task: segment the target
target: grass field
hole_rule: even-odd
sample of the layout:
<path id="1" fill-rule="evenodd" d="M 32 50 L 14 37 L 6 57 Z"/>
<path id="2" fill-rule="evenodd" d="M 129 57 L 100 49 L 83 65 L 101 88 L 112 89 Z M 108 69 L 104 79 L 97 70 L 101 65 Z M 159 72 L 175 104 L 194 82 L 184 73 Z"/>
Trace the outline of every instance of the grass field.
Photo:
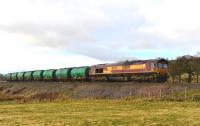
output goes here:
<path id="1" fill-rule="evenodd" d="M 0 125 L 3 126 L 11 125 L 18 126 L 25 125 L 29 126 L 34 125 L 38 126 L 49 125 L 60 126 L 64 125 L 77 126 L 97 126 L 118 125 L 122 126 L 147 125 L 170 125 L 174 126 L 195 125 L 200 125 L 200 103 L 190 102 L 154 102 L 138 101 L 116 100 L 68 100 L 70 101 L 54 102 L 42 102 L 26 103 L 24 104 L 12 102 L 11 103 L 1 102 L 0 105 Z"/>

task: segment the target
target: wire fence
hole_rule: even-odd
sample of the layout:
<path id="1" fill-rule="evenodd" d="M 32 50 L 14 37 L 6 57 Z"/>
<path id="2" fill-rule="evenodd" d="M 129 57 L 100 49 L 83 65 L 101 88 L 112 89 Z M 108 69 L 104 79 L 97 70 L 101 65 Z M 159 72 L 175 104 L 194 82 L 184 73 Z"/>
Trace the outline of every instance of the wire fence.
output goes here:
<path id="1" fill-rule="evenodd" d="M 182 88 L 177 90 L 177 89 L 173 87 L 166 90 L 164 89 L 152 90 L 145 90 L 141 89 L 138 94 L 134 94 L 133 92 L 129 92 L 129 96 L 121 96 L 121 98 L 125 98 L 138 99 L 149 101 L 172 101 L 185 102 L 189 101 L 200 102 L 200 89 L 191 89 L 187 87 Z"/>
<path id="2" fill-rule="evenodd" d="M 167 101 L 165 100 L 172 101 L 200 101 L 200 85 L 185 85 L 187 86 L 179 85 L 171 86 L 167 85 L 169 86 L 126 86 L 118 88 L 114 87 L 101 87 L 103 86 L 93 88 L 85 86 L 74 91 L 74 98 L 78 99 L 80 98 L 84 98 L 103 99 L 127 99 L 125 98 L 138 99 L 148 100 L 150 101 L 154 100 Z"/>
<path id="3" fill-rule="evenodd" d="M 16 99 L 14 98 L 23 99 L 33 99 L 46 100 L 51 99 L 49 100 L 66 99 L 140 99 L 150 101 L 156 100 L 163 101 L 167 101 L 165 100 L 172 101 L 200 101 L 200 84 L 182 84 L 178 85 L 162 84 L 123 84 L 119 83 L 119 84 L 115 83 L 111 84 L 104 83 L 96 84 L 79 84 L 81 83 L 76 84 L 72 83 L 73 84 L 59 84 L 55 83 L 47 84 L 38 84 L 32 83 L 34 84 L 5 84 L 0 85 L 0 100 L 3 99 Z"/>

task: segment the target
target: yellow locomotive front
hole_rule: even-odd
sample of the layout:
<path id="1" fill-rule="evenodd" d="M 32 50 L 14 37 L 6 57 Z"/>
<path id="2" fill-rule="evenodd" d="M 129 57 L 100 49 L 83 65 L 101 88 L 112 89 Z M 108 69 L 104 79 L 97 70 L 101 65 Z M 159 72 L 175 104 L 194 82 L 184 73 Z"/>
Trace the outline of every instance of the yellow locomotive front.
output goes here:
<path id="1" fill-rule="evenodd" d="M 168 72 L 168 61 L 161 59 L 163 60 L 158 60 L 157 63 L 156 67 L 157 65 L 156 69 L 154 69 L 157 73 L 163 75 L 163 74 L 167 74 Z"/>
<path id="2" fill-rule="evenodd" d="M 168 60 L 162 59 L 158 59 L 160 60 L 156 60 L 151 63 L 151 71 L 154 76 L 155 77 L 157 82 L 163 82 L 167 81 L 168 77 Z"/>

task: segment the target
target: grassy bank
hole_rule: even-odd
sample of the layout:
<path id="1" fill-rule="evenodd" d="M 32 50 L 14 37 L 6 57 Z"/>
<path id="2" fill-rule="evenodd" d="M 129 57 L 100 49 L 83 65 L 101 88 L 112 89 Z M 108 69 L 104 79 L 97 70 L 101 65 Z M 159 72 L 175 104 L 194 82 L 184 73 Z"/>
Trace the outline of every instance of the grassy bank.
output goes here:
<path id="1" fill-rule="evenodd" d="M 48 82 L 48 83 L 37 82 L 31 83 L 32 82 L 16 83 L 6 82 L 4 83 L 0 83 L 0 101 L 20 101 L 24 102 L 35 101 L 52 101 L 74 99 L 86 99 L 90 98 L 97 99 L 122 99 L 132 97 L 130 98 L 141 99 L 159 101 L 200 101 L 200 84 L 181 84 L 173 85 L 169 83 L 158 84 L 156 83 L 136 83 L 132 82 L 128 83 L 115 83 L 117 82 L 111 83 L 86 83 L 88 82 L 81 83 L 77 82 L 69 83 L 52 83 Z"/>
<path id="2" fill-rule="evenodd" d="M 200 84 L 184 84 L 180 85 L 162 84 L 122 83 L 38 83 L 4 83 L 0 83 L 0 126 L 14 125 L 15 126 L 19 125 L 36 126 L 50 125 L 59 126 L 65 125 L 76 126 L 96 126 L 118 125 L 122 126 L 147 125 L 172 125 L 176 126 L 193 125 L 200 125 Z"/>
<path id="3" fill-rule="evenodd" d="M 193 125 L 200 125 L 200 104 L 192 102 L 150 102 L 138 101 L 116 100 L 68 100 L 70 101 L 56 102 L 49 102 L 27 103 L 23 104 L 17 103 L 12 103 L 0 102 L 0 125 L 29 125 L 59 125 L 88 126 L 99 125 L 99 126 L 106 125 L 119 125 L 123 126 L 134 125 L 172 125 L 176 126 Z"/>

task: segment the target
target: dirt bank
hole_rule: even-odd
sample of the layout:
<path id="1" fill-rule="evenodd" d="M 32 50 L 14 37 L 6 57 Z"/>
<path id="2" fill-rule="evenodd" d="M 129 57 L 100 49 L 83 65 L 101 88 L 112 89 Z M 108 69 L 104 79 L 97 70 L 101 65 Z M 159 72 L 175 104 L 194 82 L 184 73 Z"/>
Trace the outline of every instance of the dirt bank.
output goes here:
<path id="1" fill-rule="evenodd" d="M 0 100 L 14 100 L 31 99 L 42 100 L 46 99 L 48 100 L 63 99 L 74 98 L 72 99 L 89 98 L 105 98 L 112 99 L 125 98 L 130 96 L 137 97 L 163 97 L 167 95 L 173 95 L 177 93 L 194 90 L 199 90 L 200 92 L 200 84 L 184 84 L 174 85 L 170 84 L 142 83 L 115 83 L 90 83 L 86 82 L 82 83 L 77 82 L 69 83 L 49 83 L 39 82 L 35 83 L 35 82 L 24 83 L 4 82 L 0 82 Z"/>

